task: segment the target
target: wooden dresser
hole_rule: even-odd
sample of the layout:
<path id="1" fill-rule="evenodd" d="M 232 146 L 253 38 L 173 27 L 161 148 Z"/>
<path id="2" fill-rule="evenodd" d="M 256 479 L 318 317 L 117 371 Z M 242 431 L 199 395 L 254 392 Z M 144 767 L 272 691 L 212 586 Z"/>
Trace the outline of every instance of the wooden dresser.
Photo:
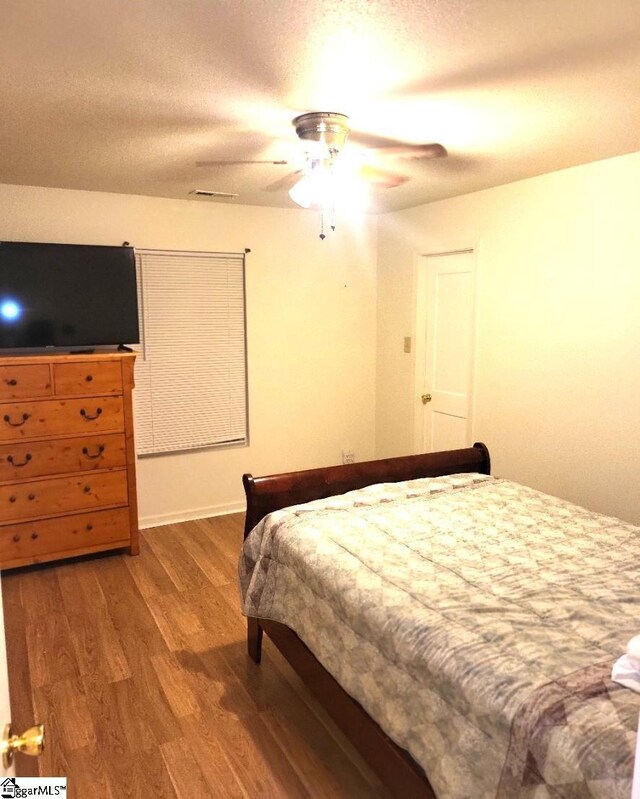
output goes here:
<path id="1" fill-rule="evenodd" d="M 139 553 L 132 404 L 134 353 L 107 353 L 0 357 L 0 568 L 9 568 L 126 546 L 131 554 Z"/>

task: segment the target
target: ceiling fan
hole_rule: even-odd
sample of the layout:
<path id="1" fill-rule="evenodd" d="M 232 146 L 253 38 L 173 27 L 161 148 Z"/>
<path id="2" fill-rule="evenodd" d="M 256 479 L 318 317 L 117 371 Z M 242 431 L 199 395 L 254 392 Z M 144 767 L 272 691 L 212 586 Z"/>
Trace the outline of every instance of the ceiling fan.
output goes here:
<path id="1" fill-rule="evenodd" d="M 440 143 L 411 144 L 365 133 L 351 133 L 348 116 L 335 112 L 309 112 L 296 117 L 292 121 L 298 137 L 304 145 L 304 165 L 265 187 L 267 191 L 289 190 L 289 195 L 294 202 L 305 208 L 317 208 L 321 213 L 321 239 L 325 238 L 324 229 L 325 213 L 330 215 L 331 229 L 335 231 L 334 216 L 336 203 L 348 196 L 352 202 L 361 191 L 363 181 L 377 188 L 393 188 L 408 182 L 409 176 L 393 169 L 385 169 L 365 161 L 351 162 L 342 155 L 348 137 L 356 144 L 368 150 L 398 159 L 420 160 L 446 157 L 447 151 Z M 241 164 L 267 164 L 282 166 L 293 164 L 289 159 L 277 160 L 231 160 L 199 161 L 196 165 L 205 167 Z"/>
<path id="2" fill-rule="evenodd" d="M 346 115 L 334 112 L 309 112 L 296 117 L 292 121 L 299 139 L 304 143 L 305 165 L 266 187 L 269 192 L 292 188 L 306 168 L 314 169 L 314 164 L 320 163 L 325 167 L 336 164 L 348 138 L 353 142 L 380 155 L 411 160 L 422 160 L 446 157 L 447 153 L 445 147 L 438 143 L 420 144 L 411 144 L 370 134 L 352 132 Z M 358 175 L 378 188 L 394 188 L 408 181 L 410 177 L 393 169 L 383 169 L 372 164 L 364 163 L 358 166 Z M 218 160 L 198 161 L 196 166 L 203 167 L 246 164 L 269 164 L 282 167 L 293 163 L 288 159 L 276 160 Z"/>

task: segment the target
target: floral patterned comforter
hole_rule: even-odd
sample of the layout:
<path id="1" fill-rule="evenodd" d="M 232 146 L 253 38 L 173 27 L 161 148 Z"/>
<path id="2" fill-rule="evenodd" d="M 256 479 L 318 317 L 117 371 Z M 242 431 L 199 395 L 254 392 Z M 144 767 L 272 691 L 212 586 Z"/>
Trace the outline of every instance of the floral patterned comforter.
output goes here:
<path id="1" fill-rule="evenodd" d="M 238 570 L 245 614 L 284 623 L 296 632 L 325 667 L 401 747 L 407 749 L 424 768 L 439 799 L 543 799 L 547 797 L 629 799 L 640 695 L 610 682 L 611 667 L 629 639 L 640 631 L 640 529 L 519 485 L 476 473 L 375 486 L 274 512 L 257 525 L 245 542 Z"/>

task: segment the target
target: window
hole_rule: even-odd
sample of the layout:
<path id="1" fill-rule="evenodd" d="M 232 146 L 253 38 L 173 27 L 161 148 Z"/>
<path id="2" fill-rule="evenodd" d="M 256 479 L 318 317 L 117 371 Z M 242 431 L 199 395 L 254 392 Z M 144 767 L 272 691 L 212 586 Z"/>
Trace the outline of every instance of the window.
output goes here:
<path id="1" fill-rule="evenodd" d="M 141 328 L 141 341 L 136 366 L 135 414 L 137 451 L 141 455 L 247 442 L 247 398 L 245 324 L 244 254 L 136 250 Z"/>

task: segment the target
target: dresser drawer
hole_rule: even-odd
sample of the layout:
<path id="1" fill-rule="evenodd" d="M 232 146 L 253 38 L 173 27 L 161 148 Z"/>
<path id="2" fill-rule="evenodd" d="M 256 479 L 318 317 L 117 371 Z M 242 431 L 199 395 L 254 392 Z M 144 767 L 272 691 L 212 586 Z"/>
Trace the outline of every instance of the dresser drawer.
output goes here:
<path id="1" fill-rule="evenodd" d="M 0 445 L 0 483 L 73 472 L 124 467 L 126 463 L 126 447 L 124 434 L 105 434 L 93 436 L 77 437 L 66 439 L 34 442 L 20 441 Z"/>
<path id="2" fill-rule="evenodd" d="M 124 430 L 123 403 L 121 397 L 99 397 L 95 398 L 62 400 L 48 400 L 32 402 L 8 403 L 0 405 L 0 442 L 49 437 L 57 435 L 77 435 L 94 432 L 116 432 Z"/>
<path id="3" fill-rule="evenodd" d="M 116 394 L 122 393 L 122 375 L 120 362 L 95 362 L 62 363 L 53 365 L 55 391 L 56 395 L 77 395 Z"/>
<path id="4" fill-rule="evenodd" d="M 126 505 L 128 500 L 126 470 L 113 471 L 81 476 L 69 476 L 37 480 L 10 485 L 0 486 L 0 521 L 5 522 L 20 521 L 69 512 L 112 506 Z"/>
<path id="5" fill-rule="evenodd" d="M 52 394 L 49 364 L 18 364 L 14 365 L 0 365 L 0 400 L 7 400 L 31 397 L 45 397 Z"/>
<path id="6" fill-rule="evenodd" d="M 18 565 L 22 561 L 37 562 L 38 558 L 48 559 L 54 554 L 108 545 L 115 546 L 119 543 L 123 546 L 129 545 L 130 525 L 128 509 L 124 508 L 76 515 L 57 519 L 49 519 L 29 523 L 15 524 L 0 528 L 0 564 L 5 565 Z"/>

